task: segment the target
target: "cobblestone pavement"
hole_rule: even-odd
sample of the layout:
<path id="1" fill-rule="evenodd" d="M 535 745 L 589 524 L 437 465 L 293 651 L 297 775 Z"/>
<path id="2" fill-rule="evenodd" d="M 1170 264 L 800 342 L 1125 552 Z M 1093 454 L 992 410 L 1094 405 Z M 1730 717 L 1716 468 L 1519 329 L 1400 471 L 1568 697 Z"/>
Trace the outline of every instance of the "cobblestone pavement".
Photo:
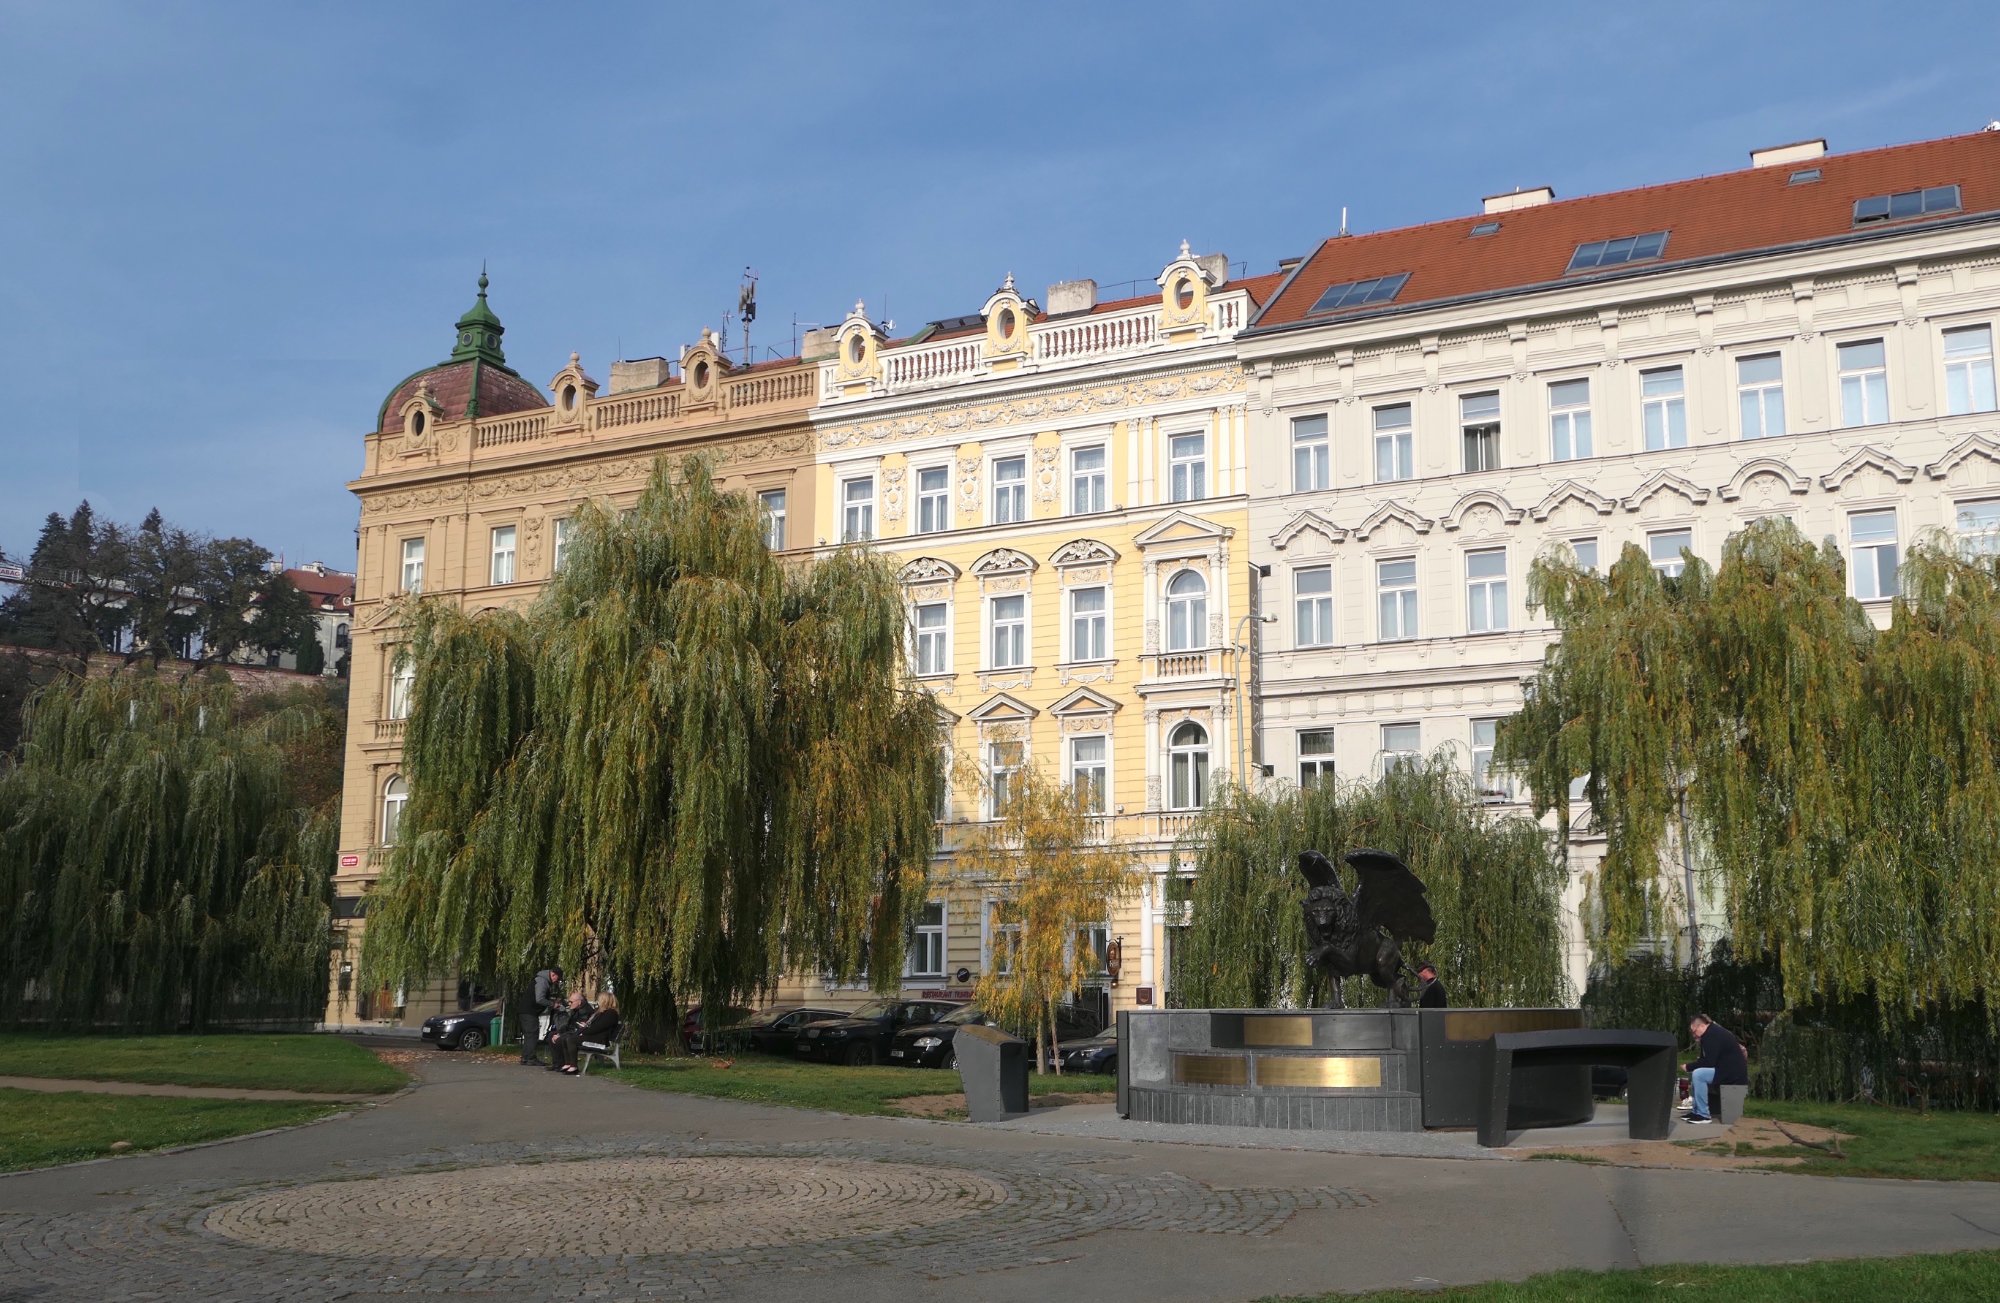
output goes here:
<path id="1" fill-rule="evenodd" d="M 1510 1276 L 1561 1265 L 1610 1266 L 1699 1258 L 1738 1260 L 2000 1246 L 2000 1191 L 1910 1183 L 1836 1182 L 1767 1175 L 1616 1171 L 1559 1163 L 1477 1163 L 1145 1144 L 908 1120 L 851 1118 L 657 1094 L 594 1079 L 581 1083 L 453 1055 L 419 1061 L 422 1087 L 383 1104 L 279 1135 L 0 1179 L 0 1303 L 440 1298 L 1046 1299 L 1052 1297 L 1207 1299 Z"/>

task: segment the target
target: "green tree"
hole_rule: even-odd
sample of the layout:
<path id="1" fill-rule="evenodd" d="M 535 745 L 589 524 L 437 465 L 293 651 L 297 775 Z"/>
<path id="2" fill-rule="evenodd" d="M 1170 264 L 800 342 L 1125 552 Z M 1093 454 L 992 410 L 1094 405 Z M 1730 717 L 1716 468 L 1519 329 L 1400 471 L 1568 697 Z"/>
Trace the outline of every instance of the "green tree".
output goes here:
<path id="1" fill-rule="evenodd" d="M 1297 1007 L 1307 996 L 1302 904 L 1308 887 L 1296 866 L 1300 852 L 1316 848 L 1337 862 L 1346 851 L 1369 846 L 1399 855 L 1425 884 L 1438 928 L 1433 944 L 1406 947 L 1407 963 L 1436 963 L 1456 1003 L 1487 1007 L 1535 1007 L 1561 1003 L 1567 998 L 1560 915 L 1566 867 L 1553 835 L 1529 818 L 1497 816 L 1450 758 L 1441 754 L 1418 768 L 1393 770 L 1376 782 L 1326 783 L 1264 795 L 1230 789 L 1201 817 L 1182 852 L 1195 873 L 1173 880 L 1190 918 L 1174 946 L 1171 985 L 1177 1003 L 1187 1007 Z M 1364 978 L 1351 978 L 1344 990 L 1350 1008 L 1379 1003 L 1382 994 Z"/>
<path id="2" fill-rule="evenodd" d="M 974 826 L 953 854 L 953 874 L 995 900 L 993 957 L 979 976 L 974 999 L 981 1011 L 1008 1027 L 1031 1029 L 1038 1072 L 1051 1058 L 1056 1039 L 1056 1008 L 1099 974 L 1103 957 L 1091 942 L 1093 929 L 1108 924 L 1116 907 L 1138 894 L 1145 876 L 1130 850 L 1104 839 L 1084 794 L 1031 765 L 1015 772 L 996 821 Z"/>
<path id="3" fill-rule="evenodd" d="M 593 505 L 577 514 L 563 570 L 529 612 L 469 615 L 427 598 L 402 609 L 417 684 L 403 752 L 410 797 L 398 843 L 371 902 L 363 959 L 370 980 L 400 981 L 458 970 L 516 979 L 552 959 L 577 972 L 594 960 L 641 1022 L 661 1027 L 690 996 L 715 1006 L 768 987 L 783 970 L 825 971 L 844 981 L 872 971 L 883 984 L 900 971 L 904 932 L 919 904 L 936 832 L 930 809 L 938 764 L 933 700 L 900 684 L 907 617 L 893 569 L 861 549 L 789 568 L 765 549 L 757 505 L 717 489 L 699 458 L 672 469 L 662 458 L 634 510 L 622 515 Z"/>
<path id="4" fill-rule="evenodd" d="M 293 648 L 297 670 L 302 673 L 318 675 L 325 670 L 325 651 L 316 629 L 300 637 Z"/>

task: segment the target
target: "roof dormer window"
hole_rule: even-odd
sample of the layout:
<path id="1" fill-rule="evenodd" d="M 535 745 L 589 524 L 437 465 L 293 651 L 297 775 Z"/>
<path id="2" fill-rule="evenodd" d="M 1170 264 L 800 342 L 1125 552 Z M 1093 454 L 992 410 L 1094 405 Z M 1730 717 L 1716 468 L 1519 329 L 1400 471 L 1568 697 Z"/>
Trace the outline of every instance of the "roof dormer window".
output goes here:
<path id="1" fill-rule="evenodd" d="M 1570 272 L 1598 269 L 1657 258 L 1662 254 L 1669 232 L 1658 231 L 1645 234 L 1584 243 L 1578 246 L 1566 270 Z"/>
<path id="2" fill-rule="evenodd" d="M 1400 291 L 1409 277 L 1409 272 L 1331 285 L 1325 290 L 1309 311 L 1313 314 L 1392 301 Z"/>
<path id="3" fill-rule="evenodd" d="M 1961 206 L 1959 187 L 1955 184 L 1874 196 L 1858 200 L 1854 204 L 1854 225 L 1860 226 L 1958 210 Z"/>
<path id="4" fill-rule="evenodd" d="M 1475 237 L 1481 237 L 1490 235 L 1499 231 L 1501 227 L 1501 222 L 1497 220 L 1487 220 L 1476 223 L 1470 230 L 1469 235 Z"/>

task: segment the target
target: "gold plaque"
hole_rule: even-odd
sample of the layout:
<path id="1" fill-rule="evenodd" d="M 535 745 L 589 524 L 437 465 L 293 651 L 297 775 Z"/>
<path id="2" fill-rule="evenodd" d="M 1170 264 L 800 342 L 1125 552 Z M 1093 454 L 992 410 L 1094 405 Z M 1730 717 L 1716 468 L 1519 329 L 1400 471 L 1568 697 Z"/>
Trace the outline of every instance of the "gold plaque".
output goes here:
<path id="1" fill-rule="evenodd" d="M 1497 1033 L 1579 1028 L 1583 1025 L 1581 1010 L 1541 1009 L 1513 1010 L 1495 1009 L 1445 1013 L 1445 1037 L 1451 1041 L 1483 1041 Z"/>
<path id="2" fill-rule="evenodd" d="M 1258 1084 L 1265 1086 L 1336 1088 L 1381 1088 L 1384 1062 L 1377 1056 L 1343 1055 L 1337 1056 L 1257 1055 L 1256 1060 Z"/>
<path id="3" fill-rule="evenodd" d="M 1247 1046 L 1284 1047 L 1310 1047 L 1313 1043 L 1311 1016 L 1245 1016 L 1242 1025 L 1242 1042 Z"/>
<path id="4" fill-rule="evenodd" d="M 1174 1053 L 1173 1058 L 1173 1079 L 1177 1084 L 1239 1086 L 1248 1085 L 1248 1063 L 1245 1057 L 1186 1053 Z"/>

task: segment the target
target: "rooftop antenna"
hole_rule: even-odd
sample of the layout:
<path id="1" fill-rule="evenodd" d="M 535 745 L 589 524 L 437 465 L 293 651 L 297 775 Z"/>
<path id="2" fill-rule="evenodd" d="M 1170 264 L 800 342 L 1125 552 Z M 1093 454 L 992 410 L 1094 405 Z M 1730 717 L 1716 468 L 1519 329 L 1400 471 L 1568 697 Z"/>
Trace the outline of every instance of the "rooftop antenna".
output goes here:
<path id="1" fill-rule="evenodd" d="M 749 327 L 756 317 L 756 296 L 757 276 L 752 267 L 745 265 L 742 281 L 739 287 L 738 316 L 743 326 L 744 361 L 747 366 L 754 361 Z"/>
<path id="2" fill-rule="evenodd" d="M 1339 236 L 1344 237 L 1348 235 L 1348 206 L 1342 205 L 1341 214 Z"/>

